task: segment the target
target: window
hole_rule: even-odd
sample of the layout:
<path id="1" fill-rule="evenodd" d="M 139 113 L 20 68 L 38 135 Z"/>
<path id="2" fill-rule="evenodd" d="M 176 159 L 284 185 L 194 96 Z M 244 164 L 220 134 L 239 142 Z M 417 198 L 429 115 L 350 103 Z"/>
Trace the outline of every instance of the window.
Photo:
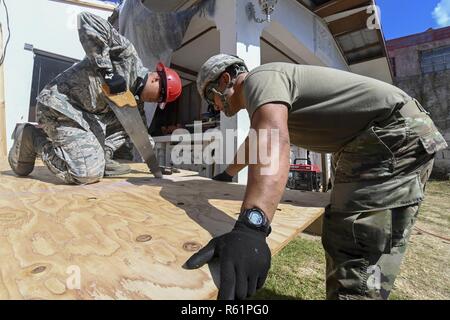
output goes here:
<path id="1" fill-rule="evenodd" d="M 395 77 L 397 76 L 396 67 L 396 61 L 395 57 L 391 57 L 393 58 L 390 58 L 391 67 L 392 67 L 393 76 Z"/>
<path id="2" fill-rule="evenodd" d="M 422 51 L 420 54 L 420 61 L 421 65 L 422 73 L 431 73 L 450 69 L 450 46 L 444 46 L 446 47 L 441 47 L 433 49 Z"/>
<path id="3" fill-rule="evenodd" d="M 28 121 L 32 122 L 36 122 L 36 99 L 38 95 L 45 86 L 59 74 L 73 65 L 77 60 L 34 49 L 33 51 L 35 55 L 34 58 L 34 62 L 31 91 Z"/>

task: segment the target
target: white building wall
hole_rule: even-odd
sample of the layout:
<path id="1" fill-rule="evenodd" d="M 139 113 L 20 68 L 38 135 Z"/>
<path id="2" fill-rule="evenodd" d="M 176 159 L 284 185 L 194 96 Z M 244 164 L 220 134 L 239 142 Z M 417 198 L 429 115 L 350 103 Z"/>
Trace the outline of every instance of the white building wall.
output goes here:
<path id="1" fill-rule="evenodd" d="M 321 18 L 315 15 L 295 0 L 286 0 L 284 1 L 278 1 L 272 16 L 273 22 L 264 30 L 274 38 L 283 43 L 288 44 L 292 52 L 296 54 L 308 64 L 326 66 L 344 70 L 348 70 L 348 66 L 337 45 L 332 35 Z"/>
<path id="2" fill-rule="evenodd" d="M 7 145 L 9 150 L 12 142 L 10 136 L 17 122 L 26 122 L 28 118 L 34 59 L 33 52 L 24 49 L 24 44 L 30 44 L 37 49 L 81 60 L 84 56 L 84 52 L 78 38 L 77 25 L 77 14 L 85 10 L 106 18 L 112 13 L 108 10 L 104 10 L 47 0 L 6 0 L 9 13 L 11 36 L 7 51 L 4 68 L 5 78 L 6 129 L 7 135 Z M 2 5 L 1 9 L 0 20 L 3 30 L 3 44 L 6 40 L 7 34 L 5 10 Z"/>
<path id="3" fill-rule="evenodd" d="M 272 22 L 258 23 L 249 17 L 246 8 L 249 2 L 254 4 L 256 16 L 261 17 L 258 1 L 217 0 L 216 9 L 213 19 L 220 32 L 220 53 L 236 54 L 245 60 L 250 70 L 260 65 L 261 61 L 261 46 L 260 39 L 262 32 L 274 44 L 280 44 L 288 50 L 291 55 L 308 64 L 333 67 L 344 70 L 349 70 L 348 66 L 332 36 L 323 21 L 297 2 L 292 0 L 279 1 L 276 6 L 272 18 Z M 238 129 L 237 141 L 233 154 L 244 141 L 250 127 L 250 120 L 246 111 L 242 110 L 230 119 L 221 114 L 221 128 L 223 133 L 228 129 Z M 247 167 L 238 174 L 237 182 L 245 184 L 247 180 Z M 227 165 L 222 165 L 215 171 L 220 172 L 225 169 Z M 225 141 L 225 146 L 229 146 L 233 141 Z M 227 163 L 231 162 L 233 158 L 227 157 Z M 312 154 L 312 158 L 318 157 Z"/>
<path id="4" fill-rule="evenodd" d="M 352 65 L 350 70 L 355 73 L 360 75 L 367 76 L 389 83 L 389 84 L 393 84 L 393 82 L 390 71 L 388 63 L 387 58 L 383 57 L 383 58 L 376 59 L 361 63 Z"/>

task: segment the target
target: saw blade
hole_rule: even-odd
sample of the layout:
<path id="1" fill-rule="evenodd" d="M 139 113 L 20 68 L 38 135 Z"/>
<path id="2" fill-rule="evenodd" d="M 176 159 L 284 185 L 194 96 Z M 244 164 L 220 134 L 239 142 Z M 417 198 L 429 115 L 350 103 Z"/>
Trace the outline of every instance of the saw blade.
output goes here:
<path id="1" fill-rule="evenodd" d="M 152 173 L 157 178 L 162 178 L 162 172 L 154 150 L 150 142 L 147 129 L 143 122 L 138 108 L 132 108 L 128 107 L 120 108 L 110 102 L 109 105 L 115 114 L 141 156 L 142 157 Z"/>

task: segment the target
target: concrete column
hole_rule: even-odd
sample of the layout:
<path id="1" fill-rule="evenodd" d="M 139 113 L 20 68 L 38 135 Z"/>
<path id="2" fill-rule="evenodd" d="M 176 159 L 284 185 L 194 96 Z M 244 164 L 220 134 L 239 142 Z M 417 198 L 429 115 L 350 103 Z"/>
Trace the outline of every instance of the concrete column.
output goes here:
<path id="1" fill-rule="evenodd" d="M 249 19 L 246 10 L 246 5 L 251 1 L 258 8 L 257 1 L 220 0 L 216 2 L 216 9 L 214 19 L 217 26 L 220 32 L 220 52 L 230 54 L 236 55 L 243 59 L 250 70 L 260 65 L 261 61 L 260 38 L 263 29 L 266 25 L 266 23 L 261 24 Z M 221 117 L 221 128 L 223 136 L 226 137 L 226 130 L 229 129 L 237 130 L 237 138 L 234 142 L 229 139 L 225 139 L 225 150 L 233 143 L 233 154 L 237 151 L 238 147 L 246 140 L 250 126 L 250 120 L 246 110 L 241 110 L 238 114 L 228 119 L 222 112 Z M 247 183 L 247 168 L 244 168 L 235 179 L 236 182 L 243 184 Z M 218 165 L 217 172 L 223 171 L 227 165 Z M 232 155 L 228 154 L 226 159 L 232 159 Z"/>

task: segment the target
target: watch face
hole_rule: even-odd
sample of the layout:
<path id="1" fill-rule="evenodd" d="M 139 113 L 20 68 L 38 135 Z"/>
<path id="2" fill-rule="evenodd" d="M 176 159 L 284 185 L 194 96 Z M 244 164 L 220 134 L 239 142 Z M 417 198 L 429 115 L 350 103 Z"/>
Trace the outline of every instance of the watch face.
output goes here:
<path id="1" fill-rule="evenodd" d="M 260 212 L 256 211 L 250 211 L 248 214 L 248 219 L 252 224 L 256 226 L 260 226 L 263 225 L 264 221 L 263 215 Z"/>

